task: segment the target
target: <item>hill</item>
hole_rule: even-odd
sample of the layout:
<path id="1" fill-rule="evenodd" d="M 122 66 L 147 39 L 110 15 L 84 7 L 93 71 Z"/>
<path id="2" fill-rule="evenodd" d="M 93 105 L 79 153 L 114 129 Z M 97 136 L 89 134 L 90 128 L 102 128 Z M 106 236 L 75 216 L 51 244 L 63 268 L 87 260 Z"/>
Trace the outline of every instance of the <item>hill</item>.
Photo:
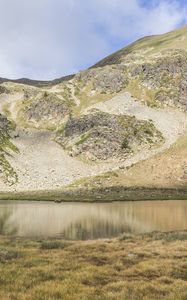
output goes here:
<path id="1" fill-rule="evenodd" d="M 82 71 L 77 74 L 51 81 L 37 81 L 26 79 L 12 80 L 0 79 L 0 140 L 1 144 L 0 177 L 0 189 L 2 197 L 16 198 L 18 194 L 28 198 L 50 195 L 49 198 L 68 199 L 75 195 L 78 200 L 84 196 L 90 198 L 93 189 L 99 200 L 104 195 L 105 201 L 109 199 L 107 191 L 114 191 L 110 199 L 118 200 L 120 194 L 122 199 L 137 199 L 143 190 L 142 198 L 158 197 L 163 190 L 166 198 L 171 197 L 186 198 L 187 192 L 187 62 L 187 26 L 163 35 L 146 37 L 139 40 L 106 58 L 87 70 Z"/>

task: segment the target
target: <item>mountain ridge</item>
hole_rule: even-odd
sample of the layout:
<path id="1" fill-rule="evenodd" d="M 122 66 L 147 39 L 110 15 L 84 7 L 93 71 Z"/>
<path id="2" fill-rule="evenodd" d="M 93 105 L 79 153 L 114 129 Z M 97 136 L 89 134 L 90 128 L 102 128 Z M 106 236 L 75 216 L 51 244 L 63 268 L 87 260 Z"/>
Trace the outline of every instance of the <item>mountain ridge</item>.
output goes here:
<path id="1" fill-rule="evenodd" d="M 24 84 L 39 87 L 44 87 L 48 85 L 53 85 L 66 81 L 70 80 L 76 75 L 74 74 L 65 76 L 52 80 L 37 80 L 26 78 L 12 79 L 4 78 L 0 77 L 0 85 L 1 83 L 10 82 Z"/>
<path id="2" fill-rule="evenodd" d="M 26 84 L 36 86 L 41 86 L 39 87 L 45 86 L 49 84 L 54 85 L 59 83 L 63 81 L 70 80 L 76 75 L 74 74 L 70 74 L 61 77 L 50 80 L 37 80 L 28 78 L 24 78 L 12 79 L 0 77 L 0 83 L 9 82 L 13 82 L 22 84 Z M 117 54 L 123 50 L 133 46 L 140 42 L 151 39 L 152 38 L 156 38 L 164 36 L 167 34 L 169 34 L 172 32 L 168 32 L 164 34 L 152 35 L 145 36 L 138 39 L 122 48 L 109 55 L 103 59 L 90 66 L 89 69 L 97 67 L 99 67 L 100 63 L 102 63 L 103 60 L 107 60 L 112 56 Z M 185 25 L 180 28 L 175 30 L 174 31 L 174 32 L 182 30 L 187 28 L 187 25 Z"/>

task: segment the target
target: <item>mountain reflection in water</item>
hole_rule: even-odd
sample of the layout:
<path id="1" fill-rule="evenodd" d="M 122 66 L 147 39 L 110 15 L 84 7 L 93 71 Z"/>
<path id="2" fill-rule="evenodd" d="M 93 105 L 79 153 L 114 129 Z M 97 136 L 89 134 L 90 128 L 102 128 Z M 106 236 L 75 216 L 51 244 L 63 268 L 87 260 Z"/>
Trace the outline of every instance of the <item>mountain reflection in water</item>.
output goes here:
<path id="1" fill-rule="evenodd" d="M 96 203 L 63 203 L 59 204 L 50 202 L 0 202 L 0 234 L 5 235 L 10 234 L 10 235 L 26 237 L 59 237 L 67 239 L 83 239 L 108 238 L 118 236 L 123 233 L 140 233 L 149 232 L 157 230 L 165 231 L 180 230 L 187 229 L 187 201 L 184 200 L 178 201 L 152 201 L 130 202 Z"/>
<path id="2" fill-rule="evenodd" d="M 3 207 L 2 209 L 0 205 L 0 235 L 16 235 L 17 233 L 17 229 L 15 224 L 11 224 L 9 221 L 13 213 L 13 209 L 10 207 Z"/>

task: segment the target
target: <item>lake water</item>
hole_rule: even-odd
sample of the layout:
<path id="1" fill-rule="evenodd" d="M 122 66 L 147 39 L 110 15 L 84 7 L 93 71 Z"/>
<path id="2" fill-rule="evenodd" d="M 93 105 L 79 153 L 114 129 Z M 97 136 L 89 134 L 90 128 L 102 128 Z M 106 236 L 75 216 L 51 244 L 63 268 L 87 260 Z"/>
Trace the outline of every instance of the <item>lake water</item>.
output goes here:
<path id="1" fill-rule="evenodd" d="M 39 202 L 14 202 L 0 201 L 0 234 L 24 237 L 37 238 L 41 238 L 54 237 L 66 239 L 81 240 L 89 239 L 106 238 L 116 237 L 123 233 L 142 233 L 156 231 L 162 231 L 183 230 L 187 229 L 187 200 L 178 201 L 150 201 L 101 203 L 67 203 Z"/>

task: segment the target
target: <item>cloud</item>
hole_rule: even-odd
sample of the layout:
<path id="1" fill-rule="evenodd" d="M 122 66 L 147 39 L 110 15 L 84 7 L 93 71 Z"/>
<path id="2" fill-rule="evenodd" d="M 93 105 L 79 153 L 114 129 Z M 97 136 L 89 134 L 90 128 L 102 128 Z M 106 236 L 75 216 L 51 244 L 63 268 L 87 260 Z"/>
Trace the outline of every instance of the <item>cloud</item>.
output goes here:
<path id="1" fill-rule="evenodd" d="M 134 0 L 39 0 L 1 0 L 0 17 L 0 76 L 12 78 L 25 77 L 45 79 L 49 79 L 72 73 L 89 66 L 118 48 L 142 36 L 152 34 L 162 33 L 174 29 L 182 23 L 186 21 L 186 8 L 182 5 L 180 1 L 164 0 L 141 1 Z"/>
<path id="2" fill-rule="evenodd" d="M 98 18 L 104 29 L 106 34 L 108 34 L 110 37 L 127 40 L 132 40 L 138 37 L 146 35 L 157 34 L 163 33 L 171 30 L 175 28 L 182 23 L 186 21 L 186 13 L 187 11 L 185 7 L 181 6 L 179 1 L 159 0 L 161 1 L 152 1 L 122 0 L 113 1 L 107 0 L 99 1 L 101 0 L 96 0 L 94 1 L 96 9 L 99 13 Z"/>

